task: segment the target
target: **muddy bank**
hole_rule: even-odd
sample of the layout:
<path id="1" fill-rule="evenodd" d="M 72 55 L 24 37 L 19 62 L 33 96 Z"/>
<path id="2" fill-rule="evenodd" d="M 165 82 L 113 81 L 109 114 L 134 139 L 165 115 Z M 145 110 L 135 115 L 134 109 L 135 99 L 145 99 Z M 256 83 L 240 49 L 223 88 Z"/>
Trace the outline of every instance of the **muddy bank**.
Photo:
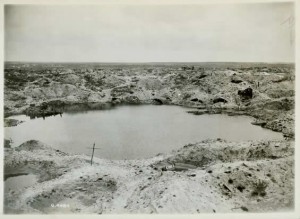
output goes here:
<path id="1" fill-rule="evenodd" d="M 68 155 L 36 141 L 26 142 L 16 149 L 11 149 L 5 153 L 5 171 L 22 169 L 23 173 L 29 172 L 38 175 L 38 183 L 21 190 L 8 192 L 5 196 L 5 213 L 95 213 L 99 214 L 106 213 L 193 213 L 234 212 L 258 212 L 292 210 L 294 205 L 294 142 L 279 141 L 229 142 L 218 139 L 204 141 L 194 144 L 190 144 L 168 155 L 159 155 L 150 159 L 138 160 L 127 160 L 115 161 L 95 158 L 93 167 L 90 163 L 90 157 L 78 155 Z"/>
<path id="2" fill-rule="evenodd" d="M 4 127 L 11 127 L 16 126 L 25 121 L 21 121 L 14 119 L 4 119 Z"/>

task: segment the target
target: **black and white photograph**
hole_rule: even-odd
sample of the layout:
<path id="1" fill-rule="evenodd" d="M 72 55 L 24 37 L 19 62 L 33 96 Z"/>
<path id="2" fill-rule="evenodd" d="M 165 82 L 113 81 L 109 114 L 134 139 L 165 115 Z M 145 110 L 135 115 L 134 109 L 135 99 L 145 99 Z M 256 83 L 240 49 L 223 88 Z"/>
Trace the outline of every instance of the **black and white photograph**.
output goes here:
<path id="1" fill-rule="evenodd" d="M 295 181 L 295 163 L 296 37 L 296 1 L 234 2 L 189 2 L 176 0 L 172 2 L 145 1 L 130 3 L 77 3 L 70 1 L 25 4 L 3 3 L 3 107 L 3 181 L 3 203 L 2 210 L 4 215 L 101 214 L 144 214 L 148 215 L 179 214 L 197 215 L 227 213 L 238 214 L 296 212 Z"/>

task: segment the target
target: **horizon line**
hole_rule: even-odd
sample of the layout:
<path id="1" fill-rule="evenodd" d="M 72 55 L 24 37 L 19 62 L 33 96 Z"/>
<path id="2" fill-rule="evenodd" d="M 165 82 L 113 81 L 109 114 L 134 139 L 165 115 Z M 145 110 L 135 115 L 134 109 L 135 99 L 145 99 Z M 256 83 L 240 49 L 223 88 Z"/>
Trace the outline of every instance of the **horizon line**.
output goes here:
<path id="1" fill-rule="evenodd" d="M 264 62 L 260 61 L 158 61 L 136 62 L 127 62 L 121 61 L 119 62 L 115 61 L 109 62 L 85 61 L 4 61 L 4 63 L 42 63 L 62 63 L 60 64 L 66 63 L 70 63 L 74 64 L 79 63 L 94 63 L 113 64 L 143 64 L 162 63 L 256 63 L 275 64 L 294 64 L 297 62 L 293 61 L 287 62 L 282 61 L 274 62 L 268 61 Z"/>

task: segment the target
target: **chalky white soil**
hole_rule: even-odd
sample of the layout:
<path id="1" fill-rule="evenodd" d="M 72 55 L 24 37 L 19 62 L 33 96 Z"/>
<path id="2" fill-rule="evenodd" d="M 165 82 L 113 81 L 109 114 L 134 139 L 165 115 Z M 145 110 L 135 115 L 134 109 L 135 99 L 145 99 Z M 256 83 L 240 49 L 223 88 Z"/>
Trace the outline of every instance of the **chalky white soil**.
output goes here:
<path id="1" fill-rule="evenodd" d="M 18 191 L 11 191 L 5 195 L 5 213 L 94 213 L 98 214 L 111 213 L 187 213 L 240 212 L 247 211 L 251 212 L 284 211 L 293 209 L 294 181 L 293 142 L 267 142 L 262 141 L 254 142 L 230 142 L 219 140 L 210 140 L 188 145 L 168 155 L 160 155 L 146 160 L 125 160 L 115 161 L 95 158 L 92 167 L 89 157 L 78 155 L 69 155 L 51 148 L 38 141 L 30 141 L 23 144 L 17 149 L 7 149 L 5 153 L 5 168 L 17 170 L 21 168 L 29 173 L 37 174 L 39 180 L 36 184 Z M 260 183 L 266 185 L 261 191 L 256 187 Z M 179 168 L 172 168 L 172 164 Z M 163 171 L 164 167 L 171 167 Z"/>

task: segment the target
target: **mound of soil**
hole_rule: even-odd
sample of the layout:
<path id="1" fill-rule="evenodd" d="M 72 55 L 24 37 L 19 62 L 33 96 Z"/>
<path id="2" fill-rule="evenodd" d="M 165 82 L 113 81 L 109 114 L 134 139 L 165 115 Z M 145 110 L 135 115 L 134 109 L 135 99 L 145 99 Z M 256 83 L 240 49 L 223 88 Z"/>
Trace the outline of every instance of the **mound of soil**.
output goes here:
<path id="1" fill-rule="evenodd" d="M 18 150 L 11 149 L 5 153 L 5 173 L 15 170 L 33 173 L 38 176 L 38 183 L 24 189 L 16 191 L 9 191 L 5 196 L 5 213 L 142 213 L 158 213 L 241 212 L 245 211 L 254 212 L 279 211 L 293 208 L 294 168 L 293 156 L 294 152 L 294 143 L 282 141 L 230 142 L 218 139 L 205 141 L 188 145 L 170 155 L 159 155 L 150 159 L 136 160 L 123 160 L 117 161 L 95 158 L 91 167 L 89 157 L 76 155 L 69 155 L 53 149 L 37 141 L 29 141 L 21 145 Z M 55 203 L 54 207 L 48 203 Z"/>

